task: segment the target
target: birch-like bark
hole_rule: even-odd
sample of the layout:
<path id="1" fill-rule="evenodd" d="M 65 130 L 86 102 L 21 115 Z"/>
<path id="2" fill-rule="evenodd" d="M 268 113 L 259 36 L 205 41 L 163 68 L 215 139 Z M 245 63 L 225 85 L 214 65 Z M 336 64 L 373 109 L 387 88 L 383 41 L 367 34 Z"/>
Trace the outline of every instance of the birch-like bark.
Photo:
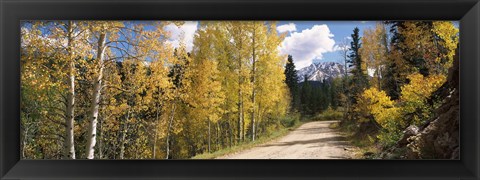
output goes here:
<path id="1" fill-rule="evenodd" d="M 99 159 L 103 159 L 103 147 L 104 149 L 103 145 L 104 141 L 103 140 L 103 123 L 104 119 L 99 119 L 99 140 L 98 145 L 99 143 L 98 152 L 98 157 Z"/>
<path id="2" fill-rule="evenodd" d="M 256 73 L 256 65 L 255 38 L 256 33 L 255 22 L 254 23 L 254 24 L 252 36 L 252 61 L 253 59 L 252 66 L 252 73 L 251 78 L 252 86 L 252 96 L 251 94 L 252 108 L 251 119 L 252 141 L 255 141 L 255 98 L 256 94 L 255 89 L 255 85 L 256 77 L 255 79 Z"/>
<path id="3" fill-rule="evenodd" d="M 229 112 L 224 114 L 227 114 L 227 129 L 228 135 L 227 140 L 229 144 L 229 147 L 232 147 L 233 141 L 232 143 L 234 134 L 233 131 L 232 126 L 230 121 L 231 121 L 230 117 L 230 113 Z M 226 101 L 226 105 L 228 102 L 228 98 Z M 225 111 L 226 113 L 226 108 Z M 228 107 L 227 105 L 226 107 Z"/>
<path id="4" fill-rule="evenodd" d="M 228 122 L 228 127 L 229 141 L 229 147 L 231 148 L 233 145 L 233 137 L 234 135 L 232 127 L 233 125 L 230 124 L 230 122 Z"/>
<path id="5" fill-rule="evenodd" d="M 22 140 L 22 159 L 25 159 L 26 158 L 25 151 L 26 146 L 28 137 L 28 132 L 29 128 L 27 124 L 28 123 L 25 123 L 23 129 L 23 136 L 20 137 L 24 138 Z"/>
<path id="6" fill-rule="evenodd" d="M 241 141 L 243 137 L 243 120 L 244 122 L 243 115 L 243 95 L 241 86 L 241 82 L 240 84 L 239 82 L 239 87 L 238 94 L 239 98 L 238 107 L 238 139 Z M 242 79 L 241 78 L 239 75 L 239 79 Z M 242 81 L 239 80 L 239 81 L 240 82 Z"/>
<path id="7" fill-rule="evenodd" d="M 152 159 L 155 159 L 156 157 L 156 152 L 157 140 L 158 134 L 159 114 L 159 108 L 160 108 L 157 104 L 156 111 L 156 116 L 154 126 L 155 127 L 154 132 L 154 141 L 153 148 Z"/>
<path id="8" fill-rule="evenodd" d="M 208 120 L 208 153 L 212 152 L 211 151 L 211 122 L 212 121 Z"/>
<path id="9" fill-rule="evenodd" d="M 350 106 L 349 108 L 350 101 L 349 97 L 348 84 L 348 57 L 347 52 L 348 54 L 347 42 L 345 39 L 342 43 L 342 45 L 340 53 L 344 60 L 344 77 L 343 90 L 346 94 L 346 99 L 345 104 L 346 102 L 346 108 L 344 112 L 344 118 L 349 118 L 347 117 L 349 110 Z"/>
<path id="10" fill-rule="evenodd" d="M 379 90 L 382 89 L 381 80 L 381 71 L 379 65 L 378 65 L 376 69 L 377 73 L 378 88 Z"/>
<path id="11" fill-rule="evenodd" d="M 98 40 L 97 55 L 96 59 L 97 59 L 99 66 L 99 70 L 96 78 L 94 84 L 94 90 L 93 92 L 89 115 L 89 122 L 87 138 L 86 151 L 86 155 L 87 159 L 94 159 L 94 150 L 96 142 L 96 131 L 98 116 L 99 108 L 99 104 L 101 93 L 102 83 L 104 64 L 104 55 L 105 49 L 106 33 L 101 33 Z"/>
<path id="12" fill-rule="evenodd" d="M 68 27 L 67 31 L 68 35 L 67 40 L 68 62 L 68 76 L 67 80 L 68 88 L 67 96 L 66 113 L 66 147 L 64 155 L 66 159 L 75 159 L 74 134 L 74 114 L 75 92 L 75 67 L 73 47 L 73 21 L 68 21 Z"/>
<path id="13" fill-rule="evenodd" d="M 222 130 L 220 122 L 217 121 L 216 126 L 217 124 L 216 129 L 216 149 L 218 150 L 221 145 L 223 145 L 223 138 L 222 138 L 220 133 L 221 133 Z"/>
<path id="14" fill-rule="evenodd" d="M 168 159 L 170 154 L 170 139 L 172 126 L 174 118 L 176 106 L 176 101 L 173 102 L 173 106 L 172 108 L 170 117 L 168 125 L 166 141 L 166 155 L 165 159 Z"/>
<path id="15" fill-rule="evenodd" d="M 121 129 L 121 133 L 120 146 L 120 150 L 119 159 L 124 159 L 125 150 L 125 146 L 126 134 L 128 127 L 128 121 L 130 117 L 130 108 L 127 113 L 127 115 L 125 120 Z"/>
<path id="16" fill-rule="evenodd" d="M 238 79 L 239 77 L 238 84 L 238 94 L 239 98 L 238 103 L 238 135 L 239 141 L 242 141 L 243 140 L 244 130 L 244 119 L 243 114 L 244 116 L 243 107 L 243 97 L 242 86 L 243 82 L 242 73 L 242 60 L 241 55 L 239 55 L 238 60 L 239 67 L 238 71 Z M 241 46 L 243 42 L 241 40 L 240 42 L 240 46 L 239 50 L 243 49 L 242 48 Z"/>

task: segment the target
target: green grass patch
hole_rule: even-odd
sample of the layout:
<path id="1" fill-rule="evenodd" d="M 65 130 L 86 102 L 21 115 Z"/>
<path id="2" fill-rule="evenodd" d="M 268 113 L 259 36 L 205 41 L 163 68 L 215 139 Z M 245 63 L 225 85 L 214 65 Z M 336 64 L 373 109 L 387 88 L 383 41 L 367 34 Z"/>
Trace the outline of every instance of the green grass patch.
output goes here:
<path id="1" fill-rule="evenodd" d="M 215 158 L 235 153 L 244 150 L 255 147 L 255 146 L 273 141 L 286 135 L 290 132 L 294 130 L 306 122 L 310 122 L 309 120 L 305 121 L 300 121 L 296 115 L 295 117 L 285 117 L 280 119 L 280 122 L 284 127 L 278 130 L 271 132 L 268 136 L 264 136 L 260 137 L 254 141 L 247 141 L 243 142 L 231 147 L 226 148 L 210 153 L 205 153 L 196 155 L 191 159 L 215 159 Z"/>
<path id="2" fill-rule="evenodd" d="M 338 129 L 340 127 L 340 123 L 338 122 L 334 122 L 330 124 L 329 123 L 329 128 L 332 129 Z"/>
<path id="3" fill-rule="evenodd" d="M 335 110 L 330 107 L 324 111 L 316 116 L 315 115 L 314 120 L 339 120 L 343 119 L 343 111 L 341 109 L 337 109 Z"/>
<path id="4" fill-rule="evenodd" d="M 378 139 L 376 138 L 376 134 L 370 134 L 362 132 L 358 132 L 354 130 L 356 130 L 356 124 L 353 122 L 342 122 L 344 123 L 340 123 L 338 128 L 342 133 L 354 147 L 355 147 L 353 152 L 354 154 L 354 159 L 371 159 L 375 158 L 374 156 L 380 153 L 380 148 L 376 145 L 378 145 Z"/>

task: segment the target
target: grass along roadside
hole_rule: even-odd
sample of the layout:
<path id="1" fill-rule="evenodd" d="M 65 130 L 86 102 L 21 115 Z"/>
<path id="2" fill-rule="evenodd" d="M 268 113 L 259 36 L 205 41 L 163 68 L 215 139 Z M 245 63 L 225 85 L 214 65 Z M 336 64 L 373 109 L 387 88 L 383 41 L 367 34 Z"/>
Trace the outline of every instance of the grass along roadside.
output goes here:
<path id="1" fill-rule="evenodd" d="M 346 137 L 348 142 L 352 145 L 349 150 L 351 153 L 351 158 L 354 159 L 374 159 L 373 155 L 378 154 L 380 149 L 376 146 L 375 139 L 373 136 L 367 133 L 357 132 L 353 131 L 352 125 L 353 126 L 355 125 L 346 123 L 348 124 L 341 125 L 341 121 L 337 122 L 336 122 L 329 125 L 329 128 L 334 129 L 338 129 L 340 134 L 345 137 Z"/>
<path id="2" fill-rule="evenodd" d="M 338 122 L 331 123 L 329 126 L 330 129 L 334 129 L 338 131 L 341 135 L 347 138 L 347 140 L 351 146 L 348 149 L 349 152 L 352 159 L 373 159 L 372 155 L 379 153 L 379 149 L 376 147 L 375 138 L 368 133 L 364 132 L 356 132 L 354 131 L 356 124 L 351 122 L 343 122 L 342 124 L 343 114 L 344 114 L 343 109 L 339 108 L 335 110 L 328 108 L 327 110 L 320 114 L 315 117 L 315 120 L 338 120 Z"/>
<path id="3" fill-rule="evenodd" d="M 280 138 L 284 137 L 286 135 L 290 132 L 296 129 L 302 125 L 308 122 L 311 122 L 311 120 L 307 120 L 303 121 L 300 121 L 294 125 L 293 126 L 275 131 L 269 136 L 263 136 L 252 142 L 252 141 L 245 142 L 234 146 L 223 149 L 210 153 L 205 153 L 197 155 L 191 158 L 192 159 L 214 159 L 218 157 L 225 156 L 227 155 L 236 153 L 256 146 L 262 144 L 277 140 Z"/>

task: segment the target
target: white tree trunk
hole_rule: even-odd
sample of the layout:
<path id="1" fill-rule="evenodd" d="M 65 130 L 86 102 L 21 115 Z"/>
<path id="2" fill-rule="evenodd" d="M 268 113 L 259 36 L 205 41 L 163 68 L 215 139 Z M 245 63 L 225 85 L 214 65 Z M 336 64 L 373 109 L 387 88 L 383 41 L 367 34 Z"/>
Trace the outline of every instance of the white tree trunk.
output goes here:
<path id="1" fill-rule="evenodd" d="M 101 33 L 98 40 L 97 54 L 97 58 L 99 66 L 99 70 L 96 78 L 94 84 L 94 89 L 92 97 L 91 106 L 89 117 L 88 135 L 86 147 L 86 155 L 87 159 L 94 159 L 94 149 L 96 142 L 96 130 L 100 99 L 101 93 L 104 64 L 103 64 L 105 48 L 105 39 L 106 33 Z"/>
<path id="2" fill-rule="evenodd" d="M 174 118 L 176 107 L 176 100 L 173 101 L 173 106 L 171 112 L 170 118 L 168 123 L 166 141 L 166 155 L 165 159 L 169 159 L 170 151 L 170 139 L 172 131 L 172 129 Z"/>
<path id="3" fill-rule="evenodd" d="M 211 151 L 211 122 L 212 121 L 208 120 L 208 153 L 212 152 Z"/>
<path id="4" fill-rule="evenodd" d="M 252 88 L 252 92 L 251 99 L 252 103 L 251 122 L 251 131 L 252 141 L 255 141 L 255 99 L 256 93 L 255 89 L 256 73 L 256 59 L 255 39 L 256 29 L 254 25 L 254 27 L 252 37 L 252 57 L 253 61 L 252 64 L 252 69 L 251 82 L 253 87 Z"/>
<path id="5" fill-rule="evenodd" d="M 119 159 L 124 159 L 125 151 L 126 139 L 126 135 L 128 128 L 128 122 L 130 118 L 130 108 L 127 113 L 126 119 L 124 121 L 121 128 L 121 133 L 120 146 L 120 150 Z"/>
<path id="6" fill-rule="evenodd" d="M 67 47 L 69 55 L 68 64 L 69 62 L 69 76 L 67 81 L 68 87 L 67 99 L 66 110 L 66 140 L 65 159 L 75 159 L 74 134 L 74 119 L 75 87 L 75 67 L 73 47 L 73 36 L 72 38 L 73 30 L 73 22 L 69 20 L 68 25 L 68 43 Z"/>
<path id="7" fill-rule="evenodd" d="M 243 115 L 243 96 L 241 87 L 241 83 L 239 83 L 239 87 L 238 94 L 239 98 L 238 105 L 238 137 L 239 141 L 242 141 L 243 139 L 244 122 Z M 240 77 L 239 77 L 240 79 L 242 78 Z M 240 80 L 239 82 L 241 82 Z"/>
<path id="8" fill-rule="evenodd" d="M 158 134 L 159 114 L 159 108 L 160 108 L 157 104 L 156 111 L 156 116 L 154 126 L 155 127 L 154 132 L 154 138 L 153 142 L 154 140 L 153 148 L 152 159 L 156 159 L 156 152 L 157 140 Z"/>
<path id="9" fill-rule="evenodd" d="M 29 128 L 28 123 L 25 123 L 24 126 L 23 136 L 20 136 L 23 138 L 22 143 L 22 159 L 25 159 L 26 158 L 25 154 L 25 150 L 27 142 L 28 136 L 28 132 Z"/>
<path id="10" fill-rule="evenodd" d="M 239 70 L 238 79 L 239 77 L 238 84 L 238 97 L 239 95 L 238 104 L 238 135 L 239 141 L 242 141 L 244 138 L 244 125 L 243 99 L 242 85 L 243 81 L 241 72 L 242 70 L 242 64 L 241 57 L 239 57 Z"/>

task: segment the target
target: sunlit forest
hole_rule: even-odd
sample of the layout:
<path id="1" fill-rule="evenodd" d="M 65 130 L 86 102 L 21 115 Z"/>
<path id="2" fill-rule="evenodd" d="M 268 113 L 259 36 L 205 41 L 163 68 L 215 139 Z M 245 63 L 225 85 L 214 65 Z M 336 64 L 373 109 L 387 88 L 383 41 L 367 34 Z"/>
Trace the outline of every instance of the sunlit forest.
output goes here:
<path id="1" fill-rule="evenodd" d="M 356 148 L 357 155 L 351 158 L 368 159 L 455 159 L 459 157 L 458 80 L 458 58 L 456 54 L 459 41 L 459 27 L 450 21 L 380 21 L 360 33 L 358 28 L 351 29 L 348 41 L 336 43 L 343 74 L 320 81 L 311 81 L 307 75 L 300 77 L 295 62 L 296 56 L 280 52 L 287 33 L 277 31 L 277 21 L 199 21 L 191 45 L 178 41 L 173 44 L 167 26 L 183 26 L 184 21 L 22 21 L 21 26 L 21 132 L 20 147 L 22 159 L 179 159 L 202 158 L 220 152 L 229 152 L 236 148 L 282 136 L 305 123 L 313 121 L 336 120 L 332 127 L 342 132 Z"/>

